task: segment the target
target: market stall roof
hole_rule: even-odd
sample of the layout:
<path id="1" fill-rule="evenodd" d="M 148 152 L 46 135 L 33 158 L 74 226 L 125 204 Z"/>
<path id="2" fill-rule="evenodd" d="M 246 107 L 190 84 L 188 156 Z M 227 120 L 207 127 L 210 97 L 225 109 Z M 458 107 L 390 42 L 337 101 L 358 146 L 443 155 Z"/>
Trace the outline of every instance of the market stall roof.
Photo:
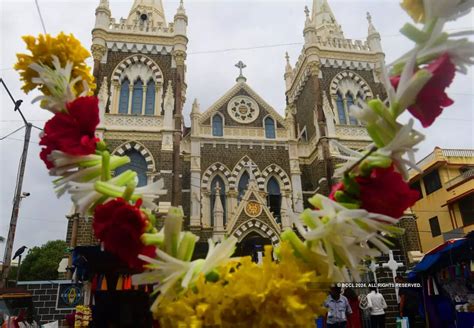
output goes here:
<path id="1" fill-rule="evenodd" d="M 456 263 L 460 261 L 470 260 L 474 260 L 474 232 L 471 232 L 464 238 L 451 239 L 431 250 L 424 256 L 420 263 L 417 264 L 409 276 L 412 277 L 422 273 L 436 271 L 436 270 Z"/>

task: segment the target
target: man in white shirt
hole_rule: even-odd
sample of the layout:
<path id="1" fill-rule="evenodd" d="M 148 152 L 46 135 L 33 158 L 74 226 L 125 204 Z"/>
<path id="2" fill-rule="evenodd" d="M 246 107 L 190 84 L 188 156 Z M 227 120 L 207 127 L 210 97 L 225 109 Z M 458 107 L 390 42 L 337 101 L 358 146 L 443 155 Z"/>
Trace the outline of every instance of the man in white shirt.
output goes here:
<path id="1" fill-rule="evenodd" d="M 371 324 L 371 328 L 385 328 L 385 313 L 384 309 L 386 309 L 387 305 L 385 300 L 382 294 L 378 293 L 376 287 L 370 287 L 370 293 L 367 295 L 368 307 L 370 310 Z"/>
<path id="2" fill-rule="evenodd" d="M 330 294 L 324 303 L 324 307 L 328 308 L 327 319 L 327 328 L 346 328 L 347 324 L 347 315 L 352 313 L 352 311 L 348 301 L 346 297 L 341 294 L 341 287 L 331 287 Z"/>

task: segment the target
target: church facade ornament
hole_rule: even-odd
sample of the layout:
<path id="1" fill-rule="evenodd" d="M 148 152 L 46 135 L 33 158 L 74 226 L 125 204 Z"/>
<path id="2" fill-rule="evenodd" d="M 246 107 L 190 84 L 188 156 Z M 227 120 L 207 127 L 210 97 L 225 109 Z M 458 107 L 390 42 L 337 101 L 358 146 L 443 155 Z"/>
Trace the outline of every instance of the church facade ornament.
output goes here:
<path id="1" fill-rule="evenodd" d="M 245 124 L 251 123 L 255 121 L 259 115 L 260 109 L 256 101 L 249 97 L 245 96 L 238 96 L 231 99 L 228 104 L 227 109 L 229 115 L 236 121 L 240 123 Z"/>

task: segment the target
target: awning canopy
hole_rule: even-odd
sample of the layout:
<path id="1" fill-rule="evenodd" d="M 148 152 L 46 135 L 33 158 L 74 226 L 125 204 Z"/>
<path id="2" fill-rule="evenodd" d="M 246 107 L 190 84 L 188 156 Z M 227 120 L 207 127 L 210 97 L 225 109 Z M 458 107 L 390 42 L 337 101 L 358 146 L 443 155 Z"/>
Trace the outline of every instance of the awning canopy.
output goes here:
<path id="1" fill-rule="evenodd" d="M 474 260 L 474 232 L 471 232 L 464 238 L 451 239 L 431 250 L 424 256 L 420 263 L 417 264 L 409 276 L 412 277 L 419 274 L 435 272 L 440 269 L 457 263 L 461 261 Z"/>

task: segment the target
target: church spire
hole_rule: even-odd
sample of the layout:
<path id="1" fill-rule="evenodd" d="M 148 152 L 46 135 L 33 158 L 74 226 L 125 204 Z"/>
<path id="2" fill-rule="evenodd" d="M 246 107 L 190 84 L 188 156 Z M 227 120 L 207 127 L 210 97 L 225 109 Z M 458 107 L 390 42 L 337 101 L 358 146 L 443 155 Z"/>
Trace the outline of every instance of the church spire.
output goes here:
<path id="1" fill-rule="evenodd" d="M 224 210 L 220 195 L 221 195 L 221 188 L 219 183 L 217 183 L 215 190 L 215 201 L 213 210 L 214 218 L 214 222 L 215 230 L 223 230 L 224 226 Z"/>
<path id="2" fill-rule="evenodd" d="M 330 37 L 344 38 L 342 30 L 339 25 L 327 1 L 328 0 L 313 0 L 312 17 L 312 21 L 317 30 L 317 34 L 321 36 Z"/>
<path id="3" fill-rule="evenodd" d="M 162 23 L 166 24 L 166 20 L 162 0 L 135 0 L 130 11 L 128 18 L 129 23 L 135 24 L 141 21 L 153 20 L 156 23 Z"/>
<path id="4" fill-rule="evenodd" d="M 290 62 L 290 58 L 288 53 L 287 51 L 285 55 L 286 63 L 286 64 L 284 76 L 285 81 L 287 90 L 291 87 L 291 85 L 293 77 L 293 69 Z"/>
<path id="5" fill-rule="evenodd" d="M 369 25 L 368 28 L 368 33 L 367 42 L 369 46 L 372 51 L 382 53 L 381 39 L 380 35 L 374 26 L 372 22 L 372 18 L 369 12 L 367 12 L 367 20 Z"/>
<path id="6" fill-rule="evenodd" d="M 100 28 L 105 29 L 109 26 L 111 18 L 111 12 L 109 6 L 109 1 L 107 0 L 100 0 L 100 1 L 95 13 L 96 17 L 95 24 L 95 28 Z"/>

